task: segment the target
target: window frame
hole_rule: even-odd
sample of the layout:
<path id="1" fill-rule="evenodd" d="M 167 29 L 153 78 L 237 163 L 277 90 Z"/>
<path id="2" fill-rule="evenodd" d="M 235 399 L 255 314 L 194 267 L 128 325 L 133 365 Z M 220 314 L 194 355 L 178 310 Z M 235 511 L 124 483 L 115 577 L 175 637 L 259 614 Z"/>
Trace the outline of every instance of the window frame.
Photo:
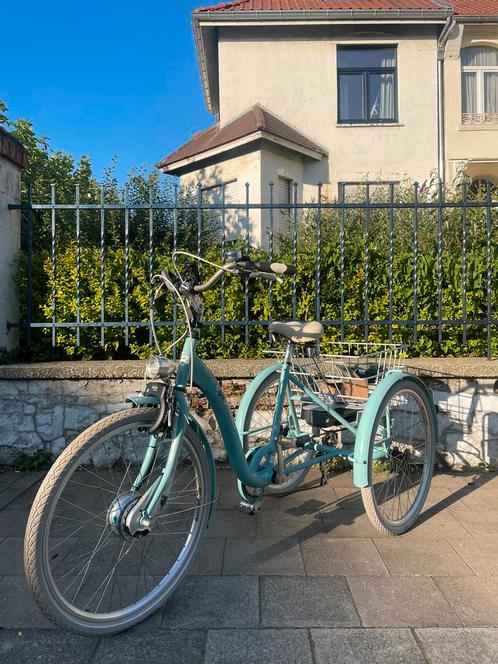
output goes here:
<path id="1" fill-rule="evenodd" d="M 467 116 L 482 116 L 492 112 L 484 110 L 485 97 L 484 88 L 484 81 L 485 73 L 494 73 L 498 74 L 498 65 L 494 66 L 461 65 L 460 69 L 461 71 L 460 79 L 461 91 L 460 97 L 461 115 L 462 121 Z M 476 110 L 474 113 L 464 112 L 463 108 L 464 100 L 464 93 L 463 78 L 465 73 L 474 73 L 476 76 Z M 498 52 L 498 47 L 480 44 L 482 45 L 474 45 L 465 47 L 462 51 L 468 48 L 491 48 Z"/>
<path id="2" fill-rule="evenodd" d="M 363 44 L 359 45 L 338 45 L 336 49 L 337 75 L 337 120 L 338 124 L 347 125 L 391 125 L 399 122 L 398 101 L 398 61 L 397 44 Z M 394 82 L 394 117 L 389 119 L 380 119 L 372 120 L 368 119 L 368 110 L 369 106 L 368 91 L 369 76 L 372 74 L 392 74 Z M 362 75 L 363 107 L 365 118 L 359 119 L 341 119 L 341 96 L 340 87 L 341 75 L 345 74 Z M 339 67 L 339 52 L 350 50 L 374 50 L 394 49 L 395 64 L 394 67 L 370 67 L 352 68 Z"/>

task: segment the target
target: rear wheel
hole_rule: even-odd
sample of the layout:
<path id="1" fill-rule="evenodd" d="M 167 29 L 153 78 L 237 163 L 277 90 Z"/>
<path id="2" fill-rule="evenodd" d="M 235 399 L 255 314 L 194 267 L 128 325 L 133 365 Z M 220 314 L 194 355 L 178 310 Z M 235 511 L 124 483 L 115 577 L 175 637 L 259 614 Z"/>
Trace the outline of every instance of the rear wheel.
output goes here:
<path id="1" fill-rule="evenodd" d="M 139 538 L 129 533 L 125 521 L 127 513 L 159 476 L 170 451 L 167 440 L 161 447 L 159 439 L 150 470 L 138 492 L 132 490 L 132 484 L 138 473 L 149 443 L 148 429 L 156 416 L 154 408 L 134 408 L 105 417 L 78 436 L 55 462 L 41 486 L 31 509 L 26 530 L 24 555 L 26 576 L 36 601 L 47 616 L 64 627 L 85 634 L 111 634 L 130 627 L 150 615 L 172 592 L 186 572 L 202 539 L 209 517 L 211 497 L 211 479 L 207 460 L 200 441 L 192 430 L 187 427 L 175 471 L 173 483 L 157 514 L 152 520 L 149 533 L 143 532 Z"/>
<path id="2" fill-rule="evenodd" d="M 412 378 L 406 377 L 393 385 L 384 397 L 375 420 L 370 441 L 368 461 L 371 478 L 370 486 L 362 488 L 362 497 L 367 514 L 374 525 L 385 534 L 398 535 L 404 533 L 414 524 L 424 505 L 430 486 L 435 461 L 436 425 L 430 401 L 422 387 Z"/>
<path id="3" fill-rule="evenodd" d="M 242 440 L 246 453 L 252 449 L 269 442 L 271 434 L 280 377 L 280 372 L 274 372 L 264 380 L 256 391 L 246 410 Z M 289 462 L 290 466 L 298 464 L 311 458 L 313 451 L 298 448 L 292 438 L 285 435 L 292 431 L 296 433 L 311 433 L 311 427 L 300 417 L 303 393 L 298 387 L 289 382 L 289 392 L 285 398 L 280 427 L 282 434 L 280 438 L 284 458 L 296 453 L 296 458 Z M 282 483 L 274 482 L 266 487 L 265 492 L 269 494 L 282 496 L 295 491 L 308 472 L 309 468 L 305 468 L 289 474 L 286 481 Z M 291 408 L 289 408 L 289 395 L 290 393 Z M 274 461 L 275 469 L 277 466 L 276 457 Z"/>

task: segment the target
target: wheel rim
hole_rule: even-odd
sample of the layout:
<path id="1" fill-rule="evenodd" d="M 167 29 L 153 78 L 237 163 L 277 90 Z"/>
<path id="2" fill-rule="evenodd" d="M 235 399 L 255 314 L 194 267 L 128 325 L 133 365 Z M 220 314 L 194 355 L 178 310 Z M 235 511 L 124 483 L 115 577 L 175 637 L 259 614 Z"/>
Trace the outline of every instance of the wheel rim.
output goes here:
<path id="1" fill-rule="evenodd" d="M 372 493 L 377 513 L 382 521 L 389 526 L 402 526 L 418 515 L 424 503 L 432 474 L 431 461 L 433 456 L 432 433 L 429 414 L 425 402 L 415 390 L 407 388 L 398 391 L 390 397 L 382 411 L 378 420 L 371 453 L 372 481 Z"/>
<path id="2" fill-rule="evenodd" d="M 110 508 L 118 496 L 126 496 L 147 448 L 149 437 L 147 431 L 150 421 L 124 424 L 98 440 L 77 459 L 65 477 L 50 508 L 46 527 L 43 536 L 43 575 L 58 604 L 69 617 L 87 623 L 103 623 L 122 622 L 146 611 L 161 601 L 166 593 L 175 586 L 183 574 L 195 551 L 203 521 L 203 512 L 211 500 L 206 494 L 206 484 L 198 452 L 188 439 L 184 439 L 168 501 L 159 510 L 151 528 L 151 533 L 141 538 L 118 535 L 110 525 L 108 518 Z M 150 472 L 139 493 L 145 491 L 159 476 L 168 452 L 168 445 L 158 449 Z"/>
<path id="3" fill-rule="evenodd" d="M 244 447 L 246 451 L 258 446 L 268 443 L 270 438 L 280 377 L 279 375 L 262 387 L 254 402 L 245 422 Z M 292 401 L 297 412 L 297 422 L 289 416 L 289 403 L 286 395 L 281 420 L 281 426 L 293 428 L 297 425 L 298 432 L 311 434 L 311 427 L 300 417 L 301 405 L 301 399 L 305 396 L 303 392 L 293 384 L 289 384 L 292 394 Z M 294 484 L 307 469 L 302 469 L 289 474 L 286 482 L 274 484 L 283 490 Z M 291 440 L 287 442 L 284 437 L 282 441 L 282 451 L 285 458 L 295 453 L 300 449 Z M 312 452 L 308 449 L 303 451 L 289 463 L 295 465 L 310 458 Z M 275 458 L 274 463 L 276 468 L 277 462 Z"/>

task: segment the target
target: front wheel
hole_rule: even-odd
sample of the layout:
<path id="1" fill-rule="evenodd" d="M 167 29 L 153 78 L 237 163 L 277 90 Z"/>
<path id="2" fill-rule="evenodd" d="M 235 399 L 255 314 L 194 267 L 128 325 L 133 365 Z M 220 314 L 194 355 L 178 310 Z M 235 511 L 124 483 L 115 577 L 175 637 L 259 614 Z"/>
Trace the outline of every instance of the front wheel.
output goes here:
<path id="1" fill-rule="evenodd" d="M 211 497 L 211 480 L 208 463 L 200 441 L 193 431 L 187 426 L 176 465 L 173 483 L 151 523 L 150 532 L 142 532 L 140 537 L 131 535 L 126 526 L 126 514 L 160 475 L 169 454 L 169 441 L 158 439 L 148 472 L 137 492 L 132 489 L 151 441 L 148 430 L 156 415 L 155 409 L 141 407 L 118 412 L 100 420 L 79 435 L 58 458 L 41 485 L 30 512 L 26 531 L 24 555 L 26 577 L 35 599 L 45 614 L 59 625 L 80 633 L 98 635 L 116 633 L 141 621 L 159 607 L 173 591 L 186 572 L 203 537 L 209 516 Z"/>
<path id="2" fill-rule="evenodd" d="M 423 508 L 431 482 L 435 459 L 436 437 L 436 423 L 431 402 L 422 386 L 414 379 L 408 376 L 398 381 L 389 389 L 381 403 L 375 419 L 370 440 L 368 457 L 370 485 L 361 489 L 364 506 L 371 521 L 382 533 L 393 535 L 402 534 L 412 527 Z"/>

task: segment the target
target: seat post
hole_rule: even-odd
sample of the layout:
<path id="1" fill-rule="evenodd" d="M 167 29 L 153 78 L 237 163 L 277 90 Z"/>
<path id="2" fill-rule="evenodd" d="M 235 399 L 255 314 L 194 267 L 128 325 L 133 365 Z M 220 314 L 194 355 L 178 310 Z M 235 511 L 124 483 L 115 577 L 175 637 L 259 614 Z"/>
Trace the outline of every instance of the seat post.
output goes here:
<path id="1" fill-rule="evenodd" d="M 293 345 L 291 341 L 289 341 L 287 345 L 285 354 L 284 359 L 284 363 L 290 365 L 292 362 L 292 357 Z"/>

